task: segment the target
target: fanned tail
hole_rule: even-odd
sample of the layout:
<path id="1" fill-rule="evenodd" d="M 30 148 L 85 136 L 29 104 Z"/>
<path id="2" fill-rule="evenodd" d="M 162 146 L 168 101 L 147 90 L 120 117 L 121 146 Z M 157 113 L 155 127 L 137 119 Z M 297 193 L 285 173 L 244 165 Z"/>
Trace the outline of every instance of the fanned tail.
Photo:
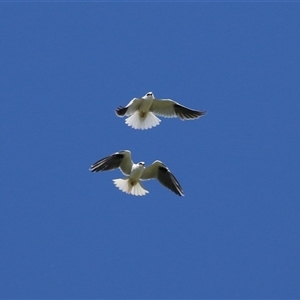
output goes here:
<path id="1" fill-rule="evenodd" d="M 133 183 L 132 182 L 130 179 L 131 178 L 125 178 L 123 179 L 114 179 L 113 181 L 116 187 L 120 189 L 122 191 L 128 194 L 131 194 L 137 196 L 143 196 L 150 192 L 144 189 L 140 182 L 140 181 Z"/>
<path id="2" fill-rule="evenodd" d="M 161 121 L 159 118 L 155 116 L 152 112 L 148 112 L 143 116 L 140 115 L 142 114 L 138 111 L 136 111 L 136 112 L 126 119 L 125 122 L 127 125 L 135 129 L 139 129 L 144 130 L 149 129 L 158 125 Z"/>

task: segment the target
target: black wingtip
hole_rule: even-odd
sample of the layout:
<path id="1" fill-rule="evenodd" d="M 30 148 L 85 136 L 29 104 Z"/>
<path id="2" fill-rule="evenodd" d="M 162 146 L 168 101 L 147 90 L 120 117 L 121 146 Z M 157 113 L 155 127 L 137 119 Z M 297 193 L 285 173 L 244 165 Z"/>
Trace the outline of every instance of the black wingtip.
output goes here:
<path id="1" fill-rule="evenodd" d="M 183 190 L 180 184 L 176 178 L 170 171 L 167 166 L 162 163 L 161 164 L 159 167 L 160 171 L 164 172 L 165 173 L 169 173 L 170 176 L 172 180 L 173 185 L 172 187 L 167 185 L 163 182 L 161 180 L 161 183 L 177 195 L 181 197 L 182 196 L 184 196 Z"/>
<path id="2" fill-rule="evenodd" d="M 115 111 L 116 115 L 120 117 L 122 117 L 126 114 L 127 108 L 125 107 L 119 106 Z"/>
<path id="3" fill-rule="evenodd" d="M 91 168 L 90 166 L 89 171 L 93 172 L 97 172 L 101 171 L 101 167 L 100 169 L 98 165 L 98 168 L 97 165 L 91 165 Z"/>
<path id="4" fill-rule="evenodd" d="M 89 170 L 92 172 L 97 172 L 113 170 L 119 167 L 120 167 L 120 162 L 121 164 L 123 157 L 124 159 L 124 154 L 117 152 L 109 156 L 103 158 L 97 161 L 93 164 L 90 166 Z"/>
<path id="5" fill-rule="evenodd" d="M 190 111 L 192 112 L 188 114 L 188 117 L 193 118 L 199 118 L 205 115 L 206 113 L 206 111 L 201 111 L 193 110 L 195 111 Z"/>
<path id="6" fill-rule="evenodd" d="M 178 104 L 174 104 L 174 107 L 176 115 L 182 120 L 188 120 L 197 119 L 205 115 L 206 113 L 206 111 L 201 111 L 190 109 L 186 107 L 182 106 Z"/>

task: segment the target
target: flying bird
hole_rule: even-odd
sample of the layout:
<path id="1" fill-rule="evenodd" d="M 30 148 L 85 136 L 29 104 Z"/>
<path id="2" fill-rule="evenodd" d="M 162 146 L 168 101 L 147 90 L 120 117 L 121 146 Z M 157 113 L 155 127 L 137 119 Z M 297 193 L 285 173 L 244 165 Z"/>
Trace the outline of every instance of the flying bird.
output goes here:
<path id="1" fill-rule="evenodd" d="M 150 192 L 143 187 L 141 181 L 144 180 L 156 179 L 164 186 L 172 191 L 176 194 L 180 196 L 184 196 L 183 191 L 179 183 L 175 177 L 168 168 L 168 167 L 158 160 L 154 161 L 150 166 L 146 167 L 144 162 L 140 162 L 136 164 L 132 162 L 131 156 L 131 152 L 128 150 L 124 150 L 112 154 L 99 160 L 93 164 L 91 166 L 89 170 L 93 172 L 105 171 L 112 170 L 119 168 L 124 175 L 127 175 L 123 178 L 113 180 L 115 186 L 125 193 L 130 194 L 137 196 L 143 196 Z"/>
<path id="2" fill-rule="evenodd" d="M 129 116 L 125 121 L 125 123 L 135 129 L 149 129 L 158 125 L 161 121 L 156 115 L 162 116 L 168 118 L 178 117 L 182 120 L 188 120 L 197 119 L 206 114 L 206 112 L 204 111 L 193 110 L 182 105 L 170 99 L 155 99 L 153 92 L 149 92 L 141 98 L 134 98 L 128 103 L 126 107 L 120 106 L 115 110 L 117 116 L 121 117 L 125 116 Z"/>

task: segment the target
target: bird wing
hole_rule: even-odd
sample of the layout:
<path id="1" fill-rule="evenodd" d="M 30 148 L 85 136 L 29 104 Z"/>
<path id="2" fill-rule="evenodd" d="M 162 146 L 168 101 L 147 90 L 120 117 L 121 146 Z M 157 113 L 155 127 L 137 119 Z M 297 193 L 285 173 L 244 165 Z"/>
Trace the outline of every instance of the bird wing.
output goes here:
<path id="1" fill-rule="evenodd" d="M 130 174 L 133 163 L 131 159 L 131 152 L 128 150 L 123 150 L 125 151 L 120 151 L 99 160 L 93 164 L 91 166 L 89 170 L 93 172 L 95 172 L 113 170 L 119 167 L 123 174 L 128 175 Z"/>
<path id="2" fill-rule="evenodd" d="M 171 118 L 174 117 L 178 117 L 183 120 L 190 119 L 196 119 L 204 115 L 207 112 L 203 111 L 193 110 L 182 105 L 170 99 L 154 99 L 151 107 L 150 110 L 151 111 L 158 115 Z"/>
<path id="3" fill-rule="evenodd" d="M 120 117 L 123 117 L 124 115 L 129 116 L 133 114 L 139 107 L 143 99 L 137 98 L 133 98 L 127 105 L 126 107 L 120 106 L 115 110 L 116 115 Z"/>
<path id="4" fill-rule="evenodd" d="M 158 179 L 160 183 L 175 193 L 180 196 L 184 196 L 183 191 L 179 183 L 175 177 L 170 171 L 167 166 L 166 166 L 160 161 L 154 161 L 150 166 L 146 167 L 141 177 L 141 180 Z"/>

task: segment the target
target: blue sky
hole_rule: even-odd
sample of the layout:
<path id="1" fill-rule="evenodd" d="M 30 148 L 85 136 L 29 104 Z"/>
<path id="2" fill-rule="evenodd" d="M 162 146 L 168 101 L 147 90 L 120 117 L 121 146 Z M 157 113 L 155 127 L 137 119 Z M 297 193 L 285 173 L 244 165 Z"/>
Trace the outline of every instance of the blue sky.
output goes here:
<path id="1" fill-rule="evenodd" d="M 1 184 L 0 231 L 1 237 L 0 260 L 0 298 L 300 298 L 300 218 L 299 189 L 300 41 L 300 3 L 139 3 L 135 2 L 125 3 L 4 3 L 0 5 L 0 63 Z M 148 165 L 158 158 L 168 166 L 182 185 L 186 197 L 178 197 L 155 181 L 144 182 L 150 193 L 144 197 L 129 196 L 116 189 L 111 180 L 122 176 L 119 170 L 96 174 L 88 171 L 89 166 L 100 158 L 123 149 L 131 150 L 134 162 L 145 161 Z M 207 115 L 198 120 L 182 122 L 178 119 L 163 119 L 159 126 L 147 131 L 134 130 L 125 125 L 124 120 L 115 116 L 114 109 L 120 105 L 125 105 L 134 97 L 140 97 L 151 90 L 157 98 L 171 98 L 189 107 L 208 111 Z"/>

